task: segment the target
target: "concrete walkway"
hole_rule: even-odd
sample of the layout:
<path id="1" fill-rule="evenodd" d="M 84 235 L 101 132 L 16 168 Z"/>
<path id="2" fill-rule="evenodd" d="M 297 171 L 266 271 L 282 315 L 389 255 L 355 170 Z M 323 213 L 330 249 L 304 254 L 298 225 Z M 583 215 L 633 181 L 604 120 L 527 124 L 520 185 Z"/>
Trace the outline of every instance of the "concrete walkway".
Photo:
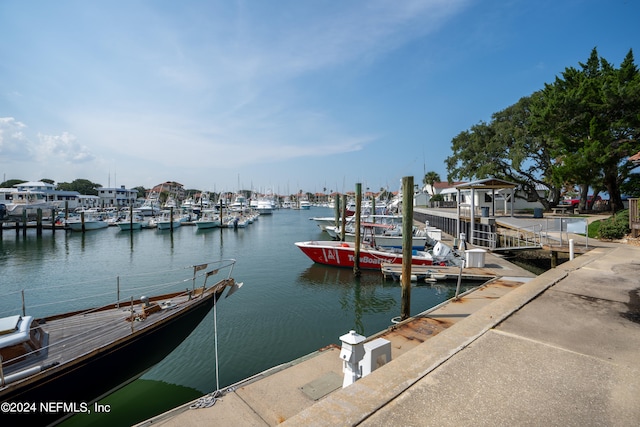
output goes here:
<path id="1" fill-rule="evenodd" d="M 640 248 L 622 245 L 616 247 L 595 249 L 532 280 L 352 385 L 337 391 L 315 405 L 287 420 L 283 425 L 333 426 L 338 425 L 388 426 L 392 425 L 413 426 L 635 426 L 640 425 Z"/>
<path id="2" fill-rule="evenodd" d="M 405 330 L 399 327 L 384 337 L 392 341 L 393 360 L 348 387 L 342 388 L 342 364 L 337 347 L 331 346 L 307 357 L 273 369 L 236 386 L 211 406 L 193 410 L 187 405 L 141 424 L 185 427 L 203 425 L 290 426 L 432 426 L 512 426 L 516 425 L 549 426 L 640 426 L 640 248 L 626 245 L 602 245 L 535 278 L 488 253 L 486 268 L 493 268 L 502 279 L 464 297 L 463 302 L 447 304 L 424 316 Z"/>

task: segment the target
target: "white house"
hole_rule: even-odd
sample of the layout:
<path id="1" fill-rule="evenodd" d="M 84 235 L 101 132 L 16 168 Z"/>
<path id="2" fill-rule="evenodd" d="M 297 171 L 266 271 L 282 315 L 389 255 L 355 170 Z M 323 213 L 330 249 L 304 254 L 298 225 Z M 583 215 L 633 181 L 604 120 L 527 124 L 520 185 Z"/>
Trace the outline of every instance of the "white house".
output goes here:
<path id="1" fill-rule="evenodd" d="M 133 189 L 126 189 L 124 185 L 118 188 L 108 188 L 102 187 L 97 189 L 99 201 L 100 205 L 104 207 L 122 207 L 135 206 L 138 196 L 137 190 Z"/>

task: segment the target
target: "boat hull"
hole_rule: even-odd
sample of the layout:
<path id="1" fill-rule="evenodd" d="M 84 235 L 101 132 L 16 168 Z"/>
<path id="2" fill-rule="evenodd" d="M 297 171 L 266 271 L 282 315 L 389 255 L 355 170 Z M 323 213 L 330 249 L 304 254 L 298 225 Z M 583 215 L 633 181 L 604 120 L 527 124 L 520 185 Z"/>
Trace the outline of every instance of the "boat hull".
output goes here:
<path id="1" fill-rule="evenodd" d="M 157 221 L 157 226 L 158 230 L 167 230 L 173 228 L 177 228 L 181 226 L 181 222 L 179 221 L 173 221 L 173 226 L 171 222 L 161 221 Z"/>
<path id="2" fill-rule="evenodd" d="M 118 226 L 120 230 L 125 231 L 138 230 L 142 229 L 142 222 L 120 222 L 116 224 Z"/>
<path id="3" fill-rule="evenodd" d="M 85 221 L 84 226 L 85 231 L 105 228 L 109 227 L 107 223 L 103 221 Z M 76 231 L 82 231 L 83 227 L 82 222 L 68 222 L 67 225 L 71 230 Z"/>
<path id="4" fill-rule="evenodd" d="M 219 228 L 222 222 L 218 221 L 195 221 L 194 224 L 195 224 L 197 229 L 204 229 Z"/>
<path id="5" fill-rule="evenodd" d="M 92 403 L 107 395 L 140 376 L 146 371 L 162 360 L 178 346 L 197 327 L 213 306 L 216 294 L 211 292 L 173 317 L 168 317 L 152 327 L 139 330 L 126 337 L 91 352 L 73 362 L 54 366 L 33 377 L 8 386 L 0 395 L 0 400 L 8 402 L 29 402 L 35 404 L 37 410 L 31 413 L 5 414 L 12 415 L 16 422 L 30 420 L 36 425 L 46 425 L 57 423 L 76 412 L 82 412 L 85 407 L 93 411 Z M 48 411 L 39 409 L 41 403 L 62 402 L 68 406 Z"/>
<path id="6" fill-rule="evenodd" d="M 351 243 L 317 242 L 311 241 L 309 242 L 296 242 L 295 245 L 299 247 L 303 253 L 313 261 L 321 264 L 339 267 L 354 267 L 355 253 L 355 246 Z M 362 269 L 380 270 L 382 263 L 402 264 L 402 254 L 386 251 L 362 248 L 359 255 L 359 267 Z M 423 255 L 417 255 L 412 256 L 412 265 L 433 265 L 433 259 L 427 254 Z"/>

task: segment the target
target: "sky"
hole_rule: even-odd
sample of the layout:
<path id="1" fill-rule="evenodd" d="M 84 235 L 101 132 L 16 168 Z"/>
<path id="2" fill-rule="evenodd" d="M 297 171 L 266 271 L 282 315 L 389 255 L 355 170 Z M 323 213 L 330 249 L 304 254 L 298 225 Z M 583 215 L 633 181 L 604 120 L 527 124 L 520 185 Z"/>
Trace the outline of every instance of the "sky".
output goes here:
<path id="1" fill-rule="evenodd" d="M 354 191 L 358 182 L 364 189 L 398 191 L 403 178 L 411 176 L 420 185 L 425 173 L 434 171 L 447 180 L 445 160 L 451 153 L 452 138 L 554 81 L 568 67 L 579 67 L 596 47 L 600 56 L 617 67 L 631 48 L 640 64 L 640 2 L 633 0 L 236 0 L 134 0 L 87 1 L 1 0 L 0 5 L 0 172 L 2 181 L 51 179 L 58 183 L 84 179 L 110 187 L 150 187 L 166 181 L 177 181 L 186 188 L 218 192 L 247 189 L 282 194 Z"/>

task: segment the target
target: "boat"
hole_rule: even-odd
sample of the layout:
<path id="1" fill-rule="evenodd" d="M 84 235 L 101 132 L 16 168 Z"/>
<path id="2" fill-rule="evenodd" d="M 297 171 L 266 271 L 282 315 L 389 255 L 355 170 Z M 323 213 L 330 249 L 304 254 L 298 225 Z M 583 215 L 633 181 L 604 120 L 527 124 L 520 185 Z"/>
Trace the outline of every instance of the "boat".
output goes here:
<path id="1" fill-rule="evenodd" d="M 155 224 L 159 230 L 165 230 L 179 227 L 185 222 L 190 221 L 190 215 L 185 215 L 173 213 L 173 219 L 170 211 L 163 211 L 161 216 L 155 220 Z"/>
<path id="2" fill-rule="evenodd" d="M 310 220 L 315 221 L 316 225 L 320 228 L 321 231 L 326 232 L 327 227 L 334 227 L 336 222 L 336 220 L 335 216 L 331 217 L 314 217 L 310 218 Z M 338 222 L 339 224 L 341 220 L 339 217 Z"/>
<path id="3" fill-rule="evenodd" d="M 371 246 L 377 246 L 385 248 L 402 248 L 403 242 L 403 238 L 401 230 L 401 225 L 395 225 L 376 223 L 371 223 L 367 222 L 361 224 L 361 228 L 364 229 L 362 242 Z M 413 227 L 412 242 L 412 249 L 422 250 L 427 246 L 432 246 L 437 243 L 428 236 L 426 230 Z M 345 228 L 344 241 L 351 242 L 355 242 L 355 232 L 352 230 L 348 231 Z M 338 230 L 338 236 L 340 235 Z"/>
<path id="4" fill-rule="evenodd" d="M 86 231 L 106 228 L 110 225 L 105 221 L 104 221 L 100 215 L 93 213 L 85 214 L 86 215 L 82 215 L 72 217 L 65 221 L 65 226 L 70 229 L 74 231 Z"/>
<path id="5" fill-rule="evenodd" d="M 51 216 L 53 211 L 58 207 L 52 202 L 48 201 L 47 196 L 44 192 L 31 190 L 22 190 L 20 191 L 12 189 L 11 191 L 6 191 L 0 192 L 0 203 L 4 205 L 4 213 L 6 217 L 22 219 L 25 214 L 29 217 L 35 217 L 38 209 L 42 210 L 43 215 L 47 216 Z"/>
<path id="6" fill-rule="evenodd" d="M 300 199 L 302 200 L 299 200 L 299 209 L 305 210 L 309 210 L 311 206 L 311 204 L 308 200 L 304 199 Z"/>
<path id="7" fill-rule="evenodd" d="M 17 411 L 2 410 L 3 425 L 24 425 L 27 420 L 32 425 L 49 425 L 56 424 L 77 412 L 93 411 L 93 403 L 137 378 L 172 352 L 201 322 L 228 287 L 227 297 L 242 285 L 230 277 L 236 260 L 222 260 L 159 273 L 157 282 L 153 287 L 140 284 L 146 275 L 131 279 L 136 282 L 127 291 L 123 291 L 123 275 L 118 282 L 118 297 L 106 305 L 99 295 L 94 297 L 99 304 L 90 308 L 73 310 L 41 317 L 26 315 L 18 302 L 15 312 L 0 319 L 0 354 L 2 358 L 0 373 L 0 402 L 13 404 Z M 214 285 L 207 284 L 207 279 L 217 274 L 221 277 Z M 154 289 L 163 292 L 150 297 L 143 296 Z M 177 278 L 169 284 L 167 277 Z M 43 310 L 41 305 L 34 310 Z M 64 301 L 68 305 L 74 302 Z"/>
<path id="8" fill-rule="evenodd" d="M 242 228 L 246 228 L 249 224 L 249 217 L 241 214 L 239 215 L 234 215 L 226 217 L 222 225 L 227 228 L 235 228 L 233 229 Z"/>
<path id="9" fill-rule="evenodd" d="M 143 228 L 148 228 L 149 220 L 144 218 L 141 213 L 137 215 L 135 214 L 132 216 L 128 216 L 122 220 L 116 222 L 116 226 L 117 225 L 121 231 L 139 230 Z"/>
<path id="10" fill-rule="evenodd" d="M 321 264 L 339 267 L 354 267 L 355 254 L 356 246 L 354 242 L 326 241 L 304 241 L 293 243 L 314 262 Z M 364 269 L 380 270 L 380 265 L 384 263 L 393 264 L 403 264 L 402 250 L 391 248 L 380 248 L 367 245 L 360 245 L 359 252 L 359 268 Z M 411 265 L 459 265 L 456 253 L 439 241 L 430 251 L 412 250 Z"/>
<path id="11" fill-rule="evenodd" d="M 260 215 L 270 215 L 272 214 L 274 209 L 275 209 L 275 203 L 270 199 L 262 197 L 258 199 L 256 204 L 255 209 Z"/>
<path id="12" fill-rule="evenodd" d="M 201 217 L 197 219 L 194 223 L 198 229 L 207 229 L 220 227 L 222 222 L 218 213 L 214 210 L 204 210 Z"/>
<path id="13" fill-rule="evenodd" d="M 141 212 L 143 216 L 149 216 L 151 217 L 160 214 L 160 204 L 158 199 L 150 197 L 145 199 L 144 203 L 137 209 Z"/>

